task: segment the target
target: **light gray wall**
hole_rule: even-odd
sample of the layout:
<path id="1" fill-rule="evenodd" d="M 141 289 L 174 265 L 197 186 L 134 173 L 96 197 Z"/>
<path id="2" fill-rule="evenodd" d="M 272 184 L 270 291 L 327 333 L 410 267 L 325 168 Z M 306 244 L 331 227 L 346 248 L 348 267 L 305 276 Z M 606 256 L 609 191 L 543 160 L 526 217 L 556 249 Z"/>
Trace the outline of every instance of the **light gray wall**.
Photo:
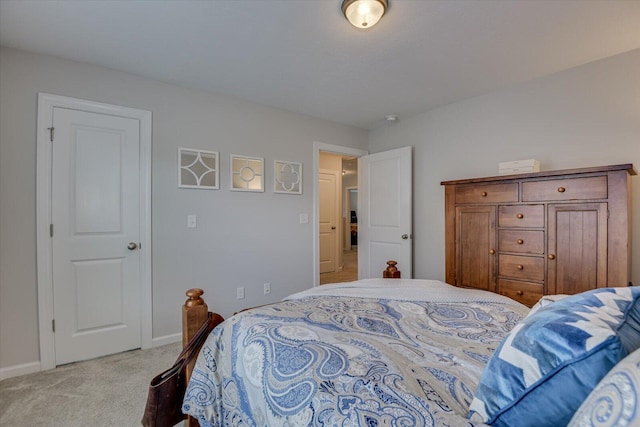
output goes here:
<path id="1" fill-rule="evenodd" d="M 154 338 L 179 332 L 179 307 L 186 287 L 204 287 L 210 306 L 226 315 L 240 308 L 275 300 L 310 285 L 312 272 L 312 226 L 298 224 L 299 212 L 312 213 L 312 141 L 367 149 L 367 135 L 364 131 L 221 96 L 197 92 L 107 69 L 0 47 L 0 368 L 38 361 L 35 229 L 35 149 L 37 92 L 46 92 L 153 111 L 153 284 Z M 414 213 L 415 277 L 444 278 L 443 180 L 496 175 L 498 162 L 530 158 L 540 159 L 543 170 L 559 169 L 631 162 L 640 168 L 640 49 L 522 85 L 450 105 L 385 126 L 369 134 L 369 149 L 371 153 L 408 145 L 414 146 Z M 177 190 L 176 156 L 178 146 L 221 151 L 221 191 Z M 267 190 L 263 195 L 228 192 L 228 156 L 232 153 L 266 157 Z M 304 194 L 300 196 L 273 194 L 270 184 L 274 158 L 304 163 Z M 640 285 L 640 177 L 633 177 L 633 206 L 634 282 Z M 186 229 L 186 214 L 198 214 L 198 229 Z M 235 287 L 246 286 L 247 299 L 235 300 Z M 273 283 L 270 298 L 262 296 L 263 282 Z"/>
<path id="2" fill-rule="evenodd" d="M 103 68 L 5 48 L 0 48 L 0 368 L 33 362 L 39 360 L 36 275 L 36 120 L 37 92 L 43 92 L 148 110 L 153 112 L 152 174 L 153 306 L 153 336 L 157 338 L 180 332 L 180 304 L 185 300 L 184 291 L 191 287 L 202 287 L 210 307 L 226 316 L 241 308 L 278 300 L 291 293 L 308 288 L 312 283 L 312 223 L 299 225 L 299 212 L 313 213 L 312 182 L 313 141 L 366 149 L 367 133 L 362 130 L 217 95 L 199 92 Z M 214 191 L 177 189 L 177 150 L 178 146 L 219 151 L 221 158 L 221 189 Z M 229 192 L 229 157 L 231 153 L 265 157 L 266 189 L 264 193 Z M 273 163 L 275 159 L 303 162 L 303 195 L 273 194 Z M 187 214 L 197 214 L 198 228 L 186 229 Z M 246 287 L 246 299 L 238 301 L 235 297 L 238 286 Z M 262 289 L 265 282 L 271 282 L 271 294 L 264 297 Z"/>
<path id="3" fill-rule="evenodd" d="M 459 102 L 379 128 L 370 134 L 369 149 L 372 153 L 403 146 L 414 146 L 414 269 L 416 278 L 444 279 L 444 190 L 439 183 L 448 180 L 497 175 L 498 162 L 534 158 L 540 161 L 542 170 L 549 170 L 629 163 L 640 169 L 640 49 L 589 64 L 518 86 Z M 640 176 L 632 178 L 633 216 L 633 282 L 640 286 Z"/>

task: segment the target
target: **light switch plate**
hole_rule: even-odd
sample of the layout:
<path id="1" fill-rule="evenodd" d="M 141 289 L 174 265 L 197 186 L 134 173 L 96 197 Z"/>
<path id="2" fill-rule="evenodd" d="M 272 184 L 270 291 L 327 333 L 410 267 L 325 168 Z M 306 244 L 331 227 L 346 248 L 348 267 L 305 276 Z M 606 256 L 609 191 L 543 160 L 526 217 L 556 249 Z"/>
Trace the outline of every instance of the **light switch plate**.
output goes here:
<path id="1" fill-rule="evenodd" d="M 190 228 L 196 228 L 197 226 L 197 219 L 196 215 L 188 215 L 187 220 L 187 227 Z"/>
<path id="2" fill-rule="evenodd" d="M 309 221 L 309 217 L 308 213 L 300 213 L 299 217 L 300 219 L 300 224 L 307 224 Z"/>

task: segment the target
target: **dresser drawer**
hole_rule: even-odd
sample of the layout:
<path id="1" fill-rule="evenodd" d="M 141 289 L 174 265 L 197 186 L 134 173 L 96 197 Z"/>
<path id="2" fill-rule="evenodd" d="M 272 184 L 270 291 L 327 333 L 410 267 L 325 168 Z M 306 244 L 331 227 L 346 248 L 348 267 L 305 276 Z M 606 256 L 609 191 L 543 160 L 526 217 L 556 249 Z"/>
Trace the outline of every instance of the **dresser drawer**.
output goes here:
<path id="1" fill-rule="evenodd" d="M 547 201 L 570 200 L 606 199 L 608 195 L 607 186 L 607 176 L 597 176 L 595 177 L 565 179 L 542 181 L 532 181 L 522 183 L 522 197 L 523 201 Z"/>
<path id="2" fill-rule="evenodd" d="M 499 241 L 498 246 L 500 252 L 513 252 L 531 254 L 544 254 L 544 230 L 499 230 Z"/>
<path id="3" fill-rule="evenodd" d="M 512 183 L 510 184 L 487 184 L 460 186 L 455 187 L 455 204 L 472 204 L 491 203 L 518 202 L 518 183 Z"/>
<path id="4" fill-rule="evenodd" d="M 540 257 L 531 257 L 511 255 L 499 255 L 499 275 L 511 277 L 525 280 L 538 281 L 544 281 L 544 258 Z"/>
<path id="5" fill-rule="evenodd" d="M 532 307 L 543 295 L 543 285 L 535 283 L 525 282 L 506 279 L 499 279 L 499 293 L 517 301 L 527 306 Z"/>
<path id="6" fill-rule="evenodd" d="M 544 228 L 544 205 L 507 205 L 505 206 L 500 206 L 498 215 L 500 227 L 507 227 L 538 228 Z"/>

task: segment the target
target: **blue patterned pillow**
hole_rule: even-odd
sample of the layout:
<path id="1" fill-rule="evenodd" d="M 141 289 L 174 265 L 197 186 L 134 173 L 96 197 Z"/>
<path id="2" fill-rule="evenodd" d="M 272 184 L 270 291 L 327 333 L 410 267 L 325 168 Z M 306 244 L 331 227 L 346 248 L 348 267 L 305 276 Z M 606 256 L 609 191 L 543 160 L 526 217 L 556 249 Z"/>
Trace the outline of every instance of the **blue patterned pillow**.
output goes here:
<path id="1" fill-rule="evenodd" d="M 640 397 L 640 350 L 636 350 L 615 366 L 602 380 L 582 404 L 572 419 L 568 427 L 629 426 L 640 426 L 640 408 L 638 404 Z"/>
<path id="2" fill-rule="evenodd" d="M 482 376 L 470 407 L 469 419 L 497 426 L 550 426 L 567 425 L 574 413 L 586 397 L 613 366 L 640 346 L 640 288 L 602 288 L 571 296 L 547 306 L 522 320 L 507 336 L 495 351 Z"/>

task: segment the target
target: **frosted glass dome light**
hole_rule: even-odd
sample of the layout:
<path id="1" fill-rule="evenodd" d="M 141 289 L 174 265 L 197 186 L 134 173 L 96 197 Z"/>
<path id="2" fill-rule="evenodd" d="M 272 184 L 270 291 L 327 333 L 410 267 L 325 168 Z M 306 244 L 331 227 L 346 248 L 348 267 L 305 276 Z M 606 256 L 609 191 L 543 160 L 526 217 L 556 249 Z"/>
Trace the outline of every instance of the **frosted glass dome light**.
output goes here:
<path id="1" fill-rule="evenodd" d="M 355 27 L 363 29 L 372 27 L 379 21 L 386 11 L 388 5 L 387 0 L 344 0 L 342 4 L 342 11 L 349 22 Z"/>

